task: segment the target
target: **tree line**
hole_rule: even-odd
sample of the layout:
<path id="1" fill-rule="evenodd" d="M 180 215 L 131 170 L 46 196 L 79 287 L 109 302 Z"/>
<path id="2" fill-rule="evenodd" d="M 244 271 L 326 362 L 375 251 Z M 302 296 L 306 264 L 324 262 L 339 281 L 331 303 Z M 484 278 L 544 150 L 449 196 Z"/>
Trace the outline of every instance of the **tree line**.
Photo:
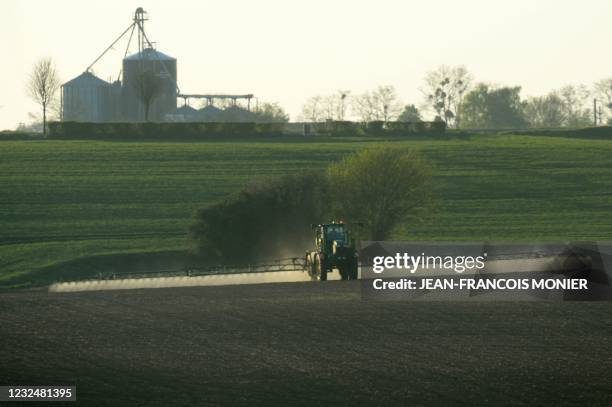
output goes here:
<path id="1" fill-rule="evenodd" d="M 545 95 L 521 98 L 521 86 L 504 86 L 477 82 L 465 66 L 441 66 L 427 73 L 420 90 L 424 99 L 419 107 L 414 104 L 402 105 L 394 86 L 380 86 L 373 90 L 354 95 L 348 90 L 341 90 L 329 95 L 310 97 L 303 105 L 301 119 L 315 123 L 330 120 L 345 121 L 350 116 L 364 122 L 381 121 L 419 122 L 423 120 L 422 112 L 429 112 L 435 121 L 444 121 L 449 128 L 475 129 L 585 127 L 595 125 L 612 125 L 612 77 L 600 80 L 591 85 L 568 85 Z M 42 108 L 42 129 L 45 134 L 47 115 L 50 109 L 57 111 L 57 94 L 61 83 L 54 63 L 49 59 L 42 59 L 35 64 L 29 79 L 27 90 L 30 97 Z M 156 78 L 143 73 L 143 79 L 136 81 L 137 93 L 144 106 L 147 120 L 149 107 L 158 93 L 159 88 Z M 263 103 L 253 113 L 259 121 L 284 122 L 289 121 L 289 115 L 277 103 Z"/>
<path id="2" fill-rule="evenodd" d="M 505 86 L 476 82 L 473 75 L 463 66 L 441 66 L 425 75 L 421 89 L 422 102 L 418 107 L 414 104 L 402 105 L 394 86 L 380 86 L 373 90 L 354 95 L 346 89 L 332 94 L 310 97 L 303 105 L 302 120 L 317 122 L 329 120 L 346 120 L 350 108 L 351 117 L 361 121 L 400 121 L 413 122 L 422 121 L 424 112 L 429 113 L 433 120 L 445 122 L 449 128 L 476 128 L 483 129 L 506 128 L 539 128 L 584 127 L 603 124 L 612 125 L 612 77 L 598 81 L 590 86 L 582 85 L 568 85 L 544 95 L 525 98 L 521 97 L 522 86 Z"/>

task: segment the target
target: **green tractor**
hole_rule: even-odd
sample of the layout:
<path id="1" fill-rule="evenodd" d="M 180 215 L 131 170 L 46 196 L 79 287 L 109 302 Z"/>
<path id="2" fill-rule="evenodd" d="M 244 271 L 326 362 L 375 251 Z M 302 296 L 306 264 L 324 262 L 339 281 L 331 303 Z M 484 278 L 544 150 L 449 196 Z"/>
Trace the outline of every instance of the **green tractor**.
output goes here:
<path id="1" fill-rule="evenodd" d="M 338 270 L 342 280 L 358 279 L 358 263 L 357 252 L 355 248 L 354 240 L 343 222 L 332 222 L 327 224 L 312 225 L 313 230 L 315 230 L 315 250 L 306 252 L 305 261 L 306 270 L 309 274 L 312 280 L 317 280 L 326 281 L 329 273 L 334 269 Z"/>

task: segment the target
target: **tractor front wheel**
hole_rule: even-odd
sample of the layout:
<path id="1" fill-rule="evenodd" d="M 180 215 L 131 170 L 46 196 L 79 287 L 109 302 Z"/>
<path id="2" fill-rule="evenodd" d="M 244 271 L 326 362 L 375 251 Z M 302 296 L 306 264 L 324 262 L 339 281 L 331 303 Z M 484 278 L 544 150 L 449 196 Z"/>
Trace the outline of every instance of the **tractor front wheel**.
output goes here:
<path id="1" fill-rule="evenodd" d="M 305 269 L 309 276 L 313 281 L 317 280 L 317 273 L 315 261 L 314 260 L 313 261 L 314 253 L 307 252 L 305 258 Z"/>
<path id="2" fill-rule="evenodd" d="M 341 279 L 342 280 L 348 280 L 349 278 L 348 267 L 344 266 L 339 266 L 338 269 Z"/>

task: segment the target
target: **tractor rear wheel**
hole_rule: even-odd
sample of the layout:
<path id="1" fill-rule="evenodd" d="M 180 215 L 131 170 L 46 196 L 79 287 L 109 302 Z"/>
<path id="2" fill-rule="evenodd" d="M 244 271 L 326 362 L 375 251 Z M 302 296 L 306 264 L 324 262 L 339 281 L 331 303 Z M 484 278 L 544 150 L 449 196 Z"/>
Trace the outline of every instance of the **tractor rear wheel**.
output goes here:
<path id="1" fill-rule="evenodd" d="M 348 266 L 347 275 L 348 273 L 348 279 L 354 280 L 358 279 L 358 264 L 356 258 L 355 260 L 350 262 Z"/>
<path id="2" fill-rule="evenodd" d="M 316 273 L 319 277 L 320 281 L 326 281 L 327 279 L 327 268 L 325 262 L 318 253 L 315 258 L 315 261 Z"/>

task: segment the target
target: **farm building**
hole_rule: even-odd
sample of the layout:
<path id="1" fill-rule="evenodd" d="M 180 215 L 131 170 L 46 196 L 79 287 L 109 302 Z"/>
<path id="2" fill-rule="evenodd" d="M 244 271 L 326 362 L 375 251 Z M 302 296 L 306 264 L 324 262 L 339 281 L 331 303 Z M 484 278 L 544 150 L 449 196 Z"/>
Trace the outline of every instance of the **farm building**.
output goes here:
<path id="1" fill-rule="evenodd" d="M 61 90 L 61 118 L 65 121 L 94 122 L 138 122 L 147 120 L 159 122 L 164 121 L 247 121 L 252 115 L 250 111 L 250 102 L 253 95 L 195 94 L 180 94 L 177 82 L 177 59 L 155 49 L 144 31 L 144 23 L 147 19 L 146 12 L 141 8 L 137 8 L 132 24 L 80 75 L 62 85 Z M 111 83 L 93 75 L 91 68 L 110 49 L 131 30 L 125 55 L 122 61 L 121 79 Z M 127 56 L 133 35 L 136 31 L 138 51 Z M 190 99 L 205 100 L 205 106 L 198 110 L 189 106 Z M 224 110 L 213 105 L 215 101 L 230 102 Z M 240 99 L 247 100 L 247 108 L 240 107 L 236 102 Z M 178 98 L 183 99 L 183 106 L 177 109 Z"/>
<path id="2" fill-rule="evenodd" d="M 154 121 L 164 121 L 166 115 L 176 113 L 176 100 L 177 96 L 176 87 L 176 59 L 150 48 L 146 48 L 142 51 L 126 57 L 123 61 L 123 80 L 110 83 L 87 71 L 62 85 L 61 97 L 62 105 L 62 119 L 68 121 L 99 122 L 126 121 L 143 121 L 145 117 L 144 106 L 138 93 L 147 93 L 146 84 L 142 84 L 141 73 L 145 72 L 155 75 L 157 84 L 151 86 L 151 93 L 155 85 L 155 93 L 149 109 L 149 118 Z"/>
<path id="3" fill-rule="evenodd" d="M 141 51 L 123 59 L 123 111 L 128 121 L 141 121 L 145 118 L 144 107 L 138 92 L 146 93 L 146 83 L 142 83 L 141 76 L 143 72 L 153 74 L 157 79 L 156 87 L 158 87 L 157 94 L 152 100 L 149 115 L 150 119 L 154 121 L 164 121 L 167 114 L 175 113 L 177 97 L 177 59 L 151 48 L 146 48 Z"/>
<path id="4" fill-rule="evenodd" d="M 97 77 L 90 72 L 85 72 L 62 85 L 61 91 L 63 120 L 80 121 L 101 122 L 111 120 L 115 115 L 116 106 L 120 105 L 121 95 L 121 87 L 120 83 L 109 83 Z"/>

